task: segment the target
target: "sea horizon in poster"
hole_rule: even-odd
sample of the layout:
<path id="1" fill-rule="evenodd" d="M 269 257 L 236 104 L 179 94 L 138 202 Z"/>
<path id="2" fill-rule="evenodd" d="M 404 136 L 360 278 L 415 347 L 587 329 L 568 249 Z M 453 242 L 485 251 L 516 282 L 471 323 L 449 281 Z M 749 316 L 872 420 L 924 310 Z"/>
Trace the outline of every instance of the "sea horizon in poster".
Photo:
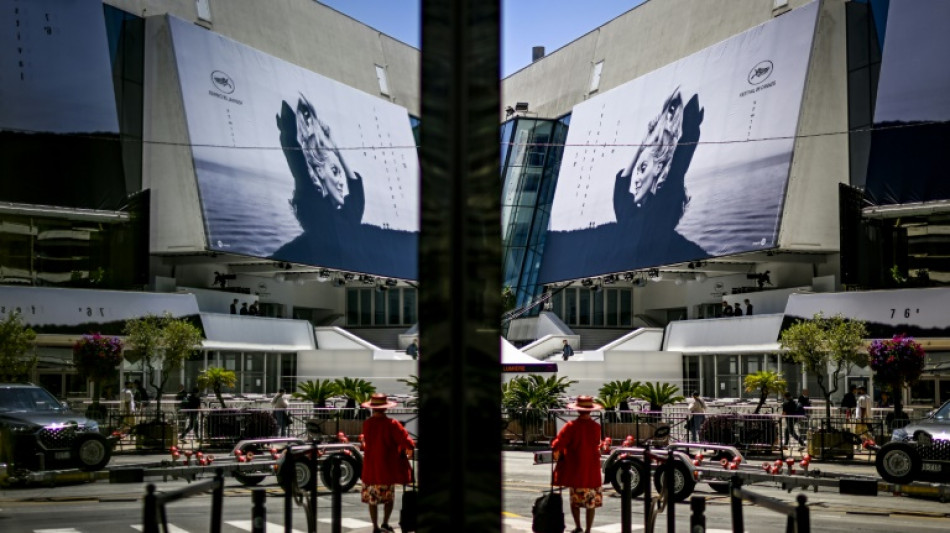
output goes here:
<path id="1" fill-rule="evenodd" d="M 619 86 L 574 106 L 552 207 L 539 281 L 549 283 L 776 247 L 799 114 L 818 10 L 816 1 Z"/>
<path id="2" fill-rule="evenodd" d="M 171 16 L 167 17 L 171 30 L 209 247 L 213 250 L 401 279 L 417 278 L 418 204 L 418 157 L 406 109 Z"/>

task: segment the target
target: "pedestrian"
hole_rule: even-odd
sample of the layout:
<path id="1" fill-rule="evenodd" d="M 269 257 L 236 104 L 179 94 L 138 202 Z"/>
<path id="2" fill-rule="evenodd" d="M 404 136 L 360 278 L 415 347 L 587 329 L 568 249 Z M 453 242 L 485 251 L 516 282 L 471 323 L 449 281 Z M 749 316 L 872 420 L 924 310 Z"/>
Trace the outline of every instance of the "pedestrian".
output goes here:
<path id="1" fill-rule="evenodd" d="M 691 437 L 693 442 L 699 442 L 699 431 L 705 420 L 706 405 L 700 396 L 698 391 L 694 390 L 692 393 L 691 398 L 687 400 L 689 414 L 688 425 Z"/>
<path id="2" fill-rule="evenodd" d="M 735 302 L 733 316 L 743 316 L 743 311 L 740 303 L 739 302 Z"/>
<path id="3" fill-rule="evenodd" d="M 840 404 L 840 406 L 844 411 L 844 415 L 846 419 L 850 419 L 854 413 L 854 409 L 857 407 L 856 396 L 857 386 L 852 384 L 850 387 L 849 392 L 844 395 Z"/>
<path id="4" fill-rule="evenodd" d="M 567 339 L 563 339 L 562 355 L 564 362 L 574 355 L 574 351 Z"/>
<path id="5" fill-rule="evenodd" d="M 418 343 L 418 339 L 414 338 L 411 344 L 407 347 L 406 352 L 410 357 L 414 360 L 418 359 L 419 352 Z"/>
<path id="6" fill-rule="evenodd" d="M 120 394 L 120 414 L 123 427 L 127 432 L 130 429 L 134 421 L 134 414 L 136 409 L 135 400 L 135 393 L 128 383 L 127 381 L 124 387 Z"/>
<path id="7" fill-rule="evenodd" d="M 730 317 L 734 315 L 734 310 L 732 306 L 730 306 L 728 302 L 724 301 L 723 300 L 722 307 L 723 305 L 722 312 L 722 316 Z"/>
<path id="8" fill-rule="evenodd" d="M 239 312 L 239 315 L 248 315 L 249 311 L 247 302 L 242 302 Z"/>
<path id="9" fill-rule="evenodd" d="M 181 410 L 186 418 L 187 423 L 180 435 L 180 439 L 184 439 L 188 432 L 193 430 L 197 438 L 199 431 L 197 423 L 197 419 L 201 405 L 200 393 L 198 387 L 193 387 L 190 393 L 186 394 L 181 404 Z"/>
<path id="10" fill-rule="evenodd" d="M 577 396 L 576 402 L 567 404 L 567 408 L 578 412 L 577 418 L 565 424 L 552 443 L 553 456 L 556 462 L 553 484 L 569 488 L 571 513 L 576 527 L 571 533 L 590 533 L 593 524 L 596 508 L 602 507 L 602 483 L 600 453 L 601 426 L 591 418 L 591 411 L 603 409 L 603 406 L 594 402 L 592 396 Z M 580 507 L 586 508 L 586 527 L 582 527 L 580 521 Z"/>
<path id="11" fill-rule="evenodd" d="M 885 391 L 881 391 L 879 402 L 877 404 L 877 408 L 887 408 L 894 407 L 890 399 L 889 393 Z"/>
<path id="12" fill-rule="evenodd" d="M 137 406 L 144 410 L 148 406 L 149 402 L 149 395 L 141 380 L 136 379 L 133 383 L 134 387 L 133 389 L 134 395 L 134 399 Z"/>
<path id="13" fill-rule="evenodd" d="M 237 311 L 238 305 L 238 299 L 235 298 L 230 305 L 230 314 L 237 314 L 238 310 Z"/>
<path id="14" fill-rule="evenodd" d="M 857 390 L 855 417 L 858 425 L 857 425 L 855 433 L 860 434 L 867 432 L 867 424 L 870 418 L 871 410 L 871 399 L 864 387 L 859 387 Z"/>
<path id="15" fill-rule="evenodd" d="M 369 401 L 362 403 L 362 407 L 370 409 L 373 415 L 363 422 L 363 456 L 361 501 L 368 505 L 374 533 L 394 532 L 394 528 L 388 524 L 394 505 L 396 484 L 405 485 L 412 481 L 412 471 L 409 461 L 413 454 L 415 443 L 401 423 L 386 416 L 386 409 L 397 406 L 383 393 L 374 393 Z M 379 504 L 383 505 L 382 523 L 379 522 L 378 509 Z"/>
<path id="16" fill-rule="evenodd" d="M 784 442 L 785 447 L 789 447 L 789 437 L 792 436 L 799 442 L 800 447 L 804 447 L 804 441 L 797 431 L 796 426 L 798 420 L 802 415 L 804 408 L 796 401 L 787 390 L 784 394 L 784 400 L 782 406 L 782 413 L 785 421 Z"/>
<path id="17" fill-rule="evenodd" d="M 749 299 L 744 299 L 744 303 L 746 308 L 745 311 L 745 315 L 748 316 L 752 316 L 753 314 L 753 306 L 750 301 Z"/>
<path id="18" fill-rule="evenodd" d="M 277 421 L 279 436 L 283 437 L 287 437 L 287 428 L 289 425 L 289 418 L 287 410 L 289 406 L 289 404 L 285 396 L 285 388 L 280 388 L 277 395 L 272 399 L 271 403 L 274 410 L 274 416 Z"/>

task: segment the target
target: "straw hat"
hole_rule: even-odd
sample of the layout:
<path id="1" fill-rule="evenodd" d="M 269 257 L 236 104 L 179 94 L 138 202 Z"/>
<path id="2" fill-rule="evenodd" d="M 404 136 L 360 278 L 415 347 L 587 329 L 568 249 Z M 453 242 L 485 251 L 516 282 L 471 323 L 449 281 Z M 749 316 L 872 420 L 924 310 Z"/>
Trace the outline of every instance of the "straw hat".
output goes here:
<path id="1" fill-rule="evenodd" d="M 569 403 L 566 407 L 569 409 L 580 411 L 591 411 L 603 409 L 602 405 L 594 402 L 591 396 L 582 395 L 577 397 L 575 403 Z"/>
<path id="2" fill-rule="evenodd" d="M 362 407 L 372 409 L 387 409 L 398 406 L 396 402 L 389 401 L 387 395 L 382 393 L 373 393 L 370 400 L 361 404 Z"/>

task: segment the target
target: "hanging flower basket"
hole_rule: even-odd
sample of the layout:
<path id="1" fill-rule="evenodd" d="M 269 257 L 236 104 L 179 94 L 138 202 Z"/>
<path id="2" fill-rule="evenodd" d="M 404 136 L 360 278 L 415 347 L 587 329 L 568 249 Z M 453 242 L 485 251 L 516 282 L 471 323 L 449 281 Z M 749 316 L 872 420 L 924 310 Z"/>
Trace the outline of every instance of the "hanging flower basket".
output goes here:
<path id="1" fill-rule="evenodd" d="M 917 381 L 923 369 L 925 357 L 925 351 L 913 338 L 902 335 L 896 335 L 891 339 L 873 341 L 868 350 L 871 368 L 876 374 L 878 380 L 893 385 L 899 385 L 904 382 L 911 383 Z"/>

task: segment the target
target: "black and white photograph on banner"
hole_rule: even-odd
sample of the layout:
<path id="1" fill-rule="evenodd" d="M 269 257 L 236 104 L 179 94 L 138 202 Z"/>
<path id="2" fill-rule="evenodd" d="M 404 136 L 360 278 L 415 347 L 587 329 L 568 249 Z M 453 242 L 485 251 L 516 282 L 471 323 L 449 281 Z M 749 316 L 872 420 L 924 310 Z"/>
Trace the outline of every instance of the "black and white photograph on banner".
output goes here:
<path id="1" fill-rule="evenodd" d="M 209 246 L 213 250 L 403 279 L 417 278 L 419 163 L 407 109 L 345 85 L 173 17 L 169 18 Z"/>
<path id="2" fill-rule="evenodd" d="M 554 197 L 539 280 L 548 283 L 777 247 L 776 243 L 818 9 L 816 1 L 574 106 Z"/>
<path id="3" fill-rule="evenodd" d="M 0 186 L 0 201 L 101 209 L 118 208 L 126 200 L 126 185 L 123 178 L 118 116 L 103 2 L 94 0 L 46 0 L 39 2 L 0 0 L 0 167 L 12 176 L 29 169 L 31 179 L 11 179 Z"/>
<path id="4" fill-rule="evenodd" d="M 866 187 L 867 194 L 876 205 L 906 204 L 950 199 L 950 181 L 946 176 L 946 148 L 950 142 L 950 70 L 944 65 L 937 65 L 923 58 L 944 57 L 950 46 L 950 3 L 943 0 L 891 0 L 888 11 L 874 114 L 874 128 L 871 134 L 870 161 Z"/>

